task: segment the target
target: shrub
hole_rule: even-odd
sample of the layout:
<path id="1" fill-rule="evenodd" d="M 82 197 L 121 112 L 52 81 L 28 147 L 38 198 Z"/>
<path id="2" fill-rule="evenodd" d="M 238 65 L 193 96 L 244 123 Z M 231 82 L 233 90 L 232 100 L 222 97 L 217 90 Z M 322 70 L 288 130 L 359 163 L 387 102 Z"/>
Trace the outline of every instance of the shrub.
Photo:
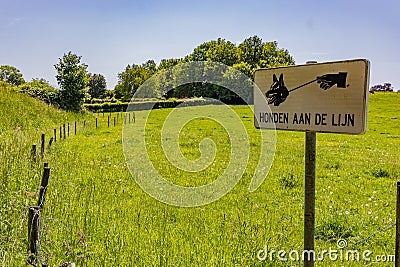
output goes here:
<path id="1" fill-rule="evenodd" d="M 47 103 L 52 104 L 58 104 L 59 98 L 59 91 L 52 87 L 48 82 L 43 79 L 35 79 L 31 82 L 25 83 L 19 86 L 19 91 L 24 93 L 32 97 L 38 98 L 39 99 Z"/>

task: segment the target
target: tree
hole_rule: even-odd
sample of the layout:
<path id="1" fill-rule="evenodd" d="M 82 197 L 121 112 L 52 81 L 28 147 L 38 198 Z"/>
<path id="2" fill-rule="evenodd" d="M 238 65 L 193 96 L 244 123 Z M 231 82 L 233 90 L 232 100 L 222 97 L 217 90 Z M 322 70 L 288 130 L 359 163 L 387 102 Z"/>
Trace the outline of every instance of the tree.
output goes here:
<path id="1" fill-rule="evenodd" d="M 243 42 L 239 44 L 240 53 L 240 57 L 241 61 L 247 63 L 253 67 L 254 68 L 256 67 L 261 58 L 262 54 L 262 50 L 263 44 L 262 39 L 257 36 L 253 36 L 244 40 Z"/>
<path id="2" fill-rule="evenodd" d="M 231 66 L 236 63 L 238 63 L 239 57 L 239 51 L 237 47 L 231 42 L 221 38 L 216 39 L 218 40 L 213 40 L 202 44 L 196 47 L 192 53 L 188 56 L 186 58 L 187 61 L 206 61 L 219 62 L 229 66 Z"/>
<path id="3" fill-rule="evenodd" d="M 102 96 L 106 89 L 106 80 L 104 76 L 100 74 L 91 74 L 90 77 L 89 84 L 89 88 L 88 93 L 90 94 L 91 98 L 99 98 Z"/>
<path id="4" fill-rule="evenodd" d="M 117 98 L 130 99 L 141 85 L 156 72 L 156 64 L 153 60 L 149 60 L 141 65 L 132 64 L 132 66 L 128 65 L 123 72 L 118 74 L 118 83 L 115 87 L 115 93 Z"/>
<path id="5" fill-rule="evenodd" d="M 78 111 L 82 108 L 83 102 L 89 81 L 89 76 L 87 72 L 87 65 L 80 63 L 81 57 L 74 54 L 71 51 L 66 54 L 64 54 L 63 59 L 59 58 L 59 63 L 54 66 L 58 74 L 56 76 L 57 81 L 61 89 L 60 102 L 61 100 L 60 106 L 65 109 L 70 110 Z"/>
<path id="6" fill-rule="evenodd" d="M 18 86 L 26 82 L 25 81 L 23 78 L 23 76 L 18 69 L 12 66 L 6 65 L 2 65 L 4 66 L 0 66 L 0 80 L 1 80 L 13 85 Z"/>

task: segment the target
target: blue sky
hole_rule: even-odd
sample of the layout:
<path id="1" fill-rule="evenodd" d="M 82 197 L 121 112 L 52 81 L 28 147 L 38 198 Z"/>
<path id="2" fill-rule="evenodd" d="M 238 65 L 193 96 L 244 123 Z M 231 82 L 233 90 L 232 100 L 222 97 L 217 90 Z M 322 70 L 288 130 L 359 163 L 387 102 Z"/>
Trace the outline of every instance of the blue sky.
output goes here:
<path id="1" fill-rule="evenodd" d="M 12 65 L 21 70 L 26 80 L 34 78 L 44 78 L 56 85 L 54 65 L 63 54 L 70 51 L 82 56 L 82 61 L 89 65 L 88 71 L 105 75 L 109 89 L 113 88 L 117 81 L 117 73 L 122 71 L 128 64 L 139 64 L 149 59 L 153 59 L 157 62 L 164 58 L 183 57 L 193 51 L 196 46 L 204 42 L 221 37 L 236 43 L 256 34 L 265 41 L 277 41 L 279 47 L 288 49 L 298 65 L 310 60 L 321 62 L 360 58 L 365 58 L 371 61 L 370 85 L 391 81 L 396 90 L 400 90 L 400 1 L 343 0 L 333 1 L 234 1 L 203 0 L 199 1 L 163 1 L 159 0 L 141 1 L 105 1 L 9 0 L 0 0 L 0 65 Z"/>

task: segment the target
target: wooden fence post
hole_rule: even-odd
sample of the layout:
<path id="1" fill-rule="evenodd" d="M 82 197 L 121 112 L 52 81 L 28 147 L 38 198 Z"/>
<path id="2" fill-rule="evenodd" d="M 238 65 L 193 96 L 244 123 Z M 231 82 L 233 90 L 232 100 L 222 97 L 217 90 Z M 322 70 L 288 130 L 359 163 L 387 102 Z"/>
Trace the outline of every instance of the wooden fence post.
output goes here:
<path id="1" fill-rule="evenodd" d="M 135 112 L 133 112 L 133 116 L 134 124 L 136 121 L 136 117 Z"/>
<path id="2" fill-rule="evenodd" d="M 130 124 L 131 119 L 130 118 L 130 113 L 128 113 L 128 123 Z"/>
<path id="3" fill-rule="evenodd" d="M 45 163 L 44 166 L 43 176 L 42 177 L 40 189 L 38 202 L 37 206 L 41 208 L 39 209 L 43 209 L 43 207 L 45 199 L 45 195 L 47 190 L 50 174 L 50 168 L 48 167 L 48 163 Z"/>
<path id="4" fill-rule="evenodd" d="M 114 117 L 114 128 L 116 125 L 116 117 Z"/>
<path id="5" fill-rule="evenodd" d="M 39 241 L 40 233 L 40 207 L 36 206 L 31 206 L 30 208 L 29 206 L 28 221 L 28 255 L 29 253 L 28 261 L 31 265 L 35 266 L 38 261 L 38 257 L 40 249 L 40 239 Z"/>
<path id="6" fill-rule="evenodd" d="M 60 132 L 59 130 L 60 134 L 60 142 L 62 138 L 62 126 L 60 126 Z"/>
<path id="7" fill-rule="evenodd" d="M 45 144 L 45 134 L 42 134 L 41 137 L 41 148 L 40 153 L 42 154 L 40 154 L 42 158 L 44 156 Z"/>
<path id="8" fill-rule="evenodd" d="M 74 125 L 74 133 L 76 136 L 77 132 L 77 123 L 75 120 Z"/>
<path id="9" fill-rule="evenodd" d="M 40 242 L 40 213 L 43 208 L 45 197 L 46 192 L 48 185 L 50 174 L 50 169 L 47 162 L 45 162 L 39 195 L 38 203 L 37 206 L 33 206 L 29 207 L 28 218 L 28 263 L 35 266 L 40 262 L 38 258 L 41 249 Z"/>
<path id="10" fill-rule="evenodd" d="M 37 156 L 36 149 L 36 144 L 33 144 L 32 146 L 31 155 L 34 162 L 36 162 L 36 154 Z"/>
<path id="11" fill-rule="evenodd" d="M 51 137 L 49 141 L 48 148 L 49 151 L 50 149 L 53 141 L 53 137 Z"/>
<path id="12" fill-rule="evenodd" d="M 66 136 L 66 127 L 65 126 L 67 125 L 63 124 L 63 136 L 65 140 Z"/>
<path id="13" fill-rule="evenodd" d="M 57 136 L 56 130 L 57 131 L 55 127 L 54 132 L 54 142 L 56 142 Z"/>
<path id="14" fill-rule="evenodd" d="M 96 130 L 98 127 L 98 119 L 96 117 Z"/>

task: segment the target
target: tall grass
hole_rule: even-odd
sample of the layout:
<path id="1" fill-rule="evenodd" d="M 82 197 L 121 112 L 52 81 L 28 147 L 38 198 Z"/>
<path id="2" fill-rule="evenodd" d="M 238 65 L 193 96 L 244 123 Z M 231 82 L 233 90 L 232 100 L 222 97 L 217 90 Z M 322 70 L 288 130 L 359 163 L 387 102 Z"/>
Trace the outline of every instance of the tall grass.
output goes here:
<path id="1" fill-rule="evenodd" d="M 257 160 L 259 133 L 253 126 L 251 109 L 241 106 L 232 106 L 247 128 L 252 153 L 244 176 L 232 191 L 216 202 L 198 208 L 183 208 L 170 206 L 159 202 L 142 191 L 128 171 L 122 149 L 122 119 L 117 126 L 106 127 L 107 118 L 98 113 L 99 128 L 95 129 L 93 122 L 76 136 L 56 143 L 42 161 L 49 161 L 51 169 L 50 183 L 42 216 L 42 248 L 41 259 L 53 266 L 69 261 L 81 266 L 284 266 L 289 264 L 276 260 L 259 261 L 256 254 L 263 248 L 289 251 L 293 249 L 301 250 L 303 233 L 303 181 L 304 133 L 278 131 L 275 160 L 267 178 L 258 190 L 251 193 L 247 190 Z M 370 97 L 368 132 L 364 135 L 358 136 L 331 134 L 317 134 L 317 151 L 316 250 L 336 248 L 336 239 L 345 237 L 350 245 L 395 221 L 395 185 L 400 169 L 400 153 L 398 149 L 400 140 L 400 96 L 396 94 L 375 94 Z M 2 176 L 0 209 L 0 266 L 24 266 L 26 254 L 26 210 L 38 200 L 36 194 L 41 174 L 41 161 L 33 164 L 29 158 L 29 146 L 40 136 L 27 134 L 38 121 L 44 120 L 49 129 L 64 121 L 62 116 L 75 116 L 65 113 L 41 116 L 41 111 L 31 109 L 38 115 L 30 122 L 24 122 L 29 130 L 21 127 L 22 137 L 9 136 L 7 140 L 2 138 L 0 163 Z M 186 185 L 197 186 L 211 181 L 217 177 L 227 163 L 222 159 L 231 157 L 226 131 L 215 122 L 195 120 L 185 126 L 180 137 L 181 152 L 191 160 L 199 157 L 198 143 L 205 137 L 212 138 L 217 144 L 218 151 L 214 167 L 201 175 L 189 175 L 170 166 L 162 153 L 159 138 L 163 120 L 171 109 L 153 110 L 147 129 L 151 157 L 156 168 L 172 181 Z M 394 254 L 394 228 L 356 246 L 361 251 L 368 249 L 377 254 Z M 2 125 L 11 125 L 6 131 L 14 132 L 19 125 L 14 118 L 19 112 L 13 109 L 9 106 L 11 114 Z M 368 263 L 360 261 L 341 265 L 362 266 Z M 218 106 L 211 106 L 212 113 L 222 112 Z M 140 113 L 136 113 L 137 126 L 142 123 Z M 336 264 L 328 261 L 318 266 L 332 266 Z"/>

